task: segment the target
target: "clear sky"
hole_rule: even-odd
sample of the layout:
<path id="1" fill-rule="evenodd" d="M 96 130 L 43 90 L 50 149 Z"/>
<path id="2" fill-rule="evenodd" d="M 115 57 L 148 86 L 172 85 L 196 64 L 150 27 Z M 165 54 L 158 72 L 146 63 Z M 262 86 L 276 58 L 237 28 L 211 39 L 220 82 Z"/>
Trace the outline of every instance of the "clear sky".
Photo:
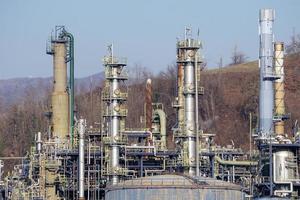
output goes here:
<path id="1" fill-rule="evenodd" d="M 50 76 L 52 75 L 52 58 L 45 53 L 46 41 L 55 25 L 65 25 L 70 32 L 75 36 L 76 76 L 81 77 L 93 74 L 103 70 L 101 58 L 106 54 L 107 45 L 113 42 L 116 54 L 127 57 L 129 67 L 139 63 L 155 72 L 163 70 L 170 64 L 175 62 L 176 56 L 176 37 L 183 37 L 185 25 L 192 26 L 195 34 L 200 29 L 200 38 L 203 42 L 203 53 L 209 67 L 216 66 L 219 59 L 222 55 L 225 65 L 228 61 L 235 45 L 247 55 L 251 61 L 258 58 L 258 12 L 260 8 L 274 8 L 276 12 L 276 18 L 274 26 L 275 40 L 289 41 L 293 28 L 300 33 L 300 0 L 294 0 L 163 0 L 78 0 L 0 0 L 0 78 Z"/>

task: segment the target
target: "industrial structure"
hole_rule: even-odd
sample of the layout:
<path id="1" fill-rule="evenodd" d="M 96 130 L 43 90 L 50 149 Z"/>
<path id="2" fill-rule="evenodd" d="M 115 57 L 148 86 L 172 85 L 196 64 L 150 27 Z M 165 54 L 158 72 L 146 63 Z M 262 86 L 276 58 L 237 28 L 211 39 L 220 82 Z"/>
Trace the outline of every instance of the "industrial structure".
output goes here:
<path id="1" fill-rule="evenodd" d="M 272 9 L 261 9 L 259 17 L 260 49 L 259 54 L 260 80 L 259 117 L 259 128 L 256 135 L 256 143 L 259 150 L 259 163 L 258 178 L 255 182 L 257 189 L 258 196 L 279 197 L 290 199 L 299 197 L 300 188 L 299 181 L 299 153 L 300 147 L 299 138 L 299 134 L 297 131 L 292 138 L 288 137 L 288 133 L 284 128 L 284 121 L 289 119 L 289 115 L 285 113 L 284 94 L 284 67 L 283 63 L 284 55 L 284 44 L 280 42 L 274 42 L 273 28 L 273 24 L 275 17 L 275 11 Z"/>
<path id="2" fill-rule="evenodd" d="M 231 146 L 221 147 L 212 142 L 215 134 L 204 133 L 199 124 L 199 95 L 205 95 L 204 90 L 200 85 L 201 66 L 203 61 L 201 53 L 202 44 L 198 38 L 193 38 L 191 28 L 185 28 L 184 39 L 177 41 L 177 95 L 172 105 L 177 113 L 177 121 L 172 128 L 175 150 L 167 146 L 167 117 L 162 103 L 153 101 L 153 91 L 151 78 L 147 80 L 145 90 L 145 128 L 128 129 L 126 126 L 128 87 L 126 83 L 128 76 L 126 72 L 127 60 L 114 55 L 114 45 L 108 46 L 108 54 L 103 60 L 105 75 L 105 82 L 101 92 L 102 104 L 102 118 L 99 128 L 87 127 L 85 118 L 77 118 L 74 113 L 74 37 L 61 26 L 56 27 L 47 49 L 47 54 L 53 55 L 53 85 L 51 110 L 48 114 L 51 124 L 47 133 L 37 132 L 34 145 L 27 156 L 21 158 L 21 164 L 14 167 L 14 170 L 5 177 L 2 176 L 3 160 L 0 159 L 0 199 L 50 200 L 67 199 L 132 199 L 210 199 L 214 200 L 225 199 L 274 199 L 278 198 L 297 199 L 300 194 L 299 168 L 300 164 L 300 135 L 298 131 L 291 139 L 284 128 L 284 121 L 290 117 L 285 113 L 284 96 L 284 43 L 275 42 L 272 30 L 275 15 L 273 9 L 262 9 L 259 16 L 260 34 L 259 64 L 260 68 L 259 125 L 253 134 L 258 150 L 258 155 L 253 155 Z"/>

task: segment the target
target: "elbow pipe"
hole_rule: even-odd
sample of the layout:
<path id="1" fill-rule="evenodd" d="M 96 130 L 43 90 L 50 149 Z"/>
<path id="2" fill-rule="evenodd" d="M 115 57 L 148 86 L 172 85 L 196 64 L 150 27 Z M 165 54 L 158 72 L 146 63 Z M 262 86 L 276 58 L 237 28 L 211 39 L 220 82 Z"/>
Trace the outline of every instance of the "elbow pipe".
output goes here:
<path id="1" fill-rule="evenodd" d="M 74 36 L 70 33 L 63 29 L 61 37 L 67 37 L 69 42 L 69 56 L 70 56 L 67 62 L 70 62 L 69 80 L 69 84 L 70 108 L 70 136 L 72 145 L 73 147 L 74 141 L 74 101 L 74 61 Z"/>
<path id="2" fill-rule="evenodd" d="M 257 166 L 258 164 L 258 162 L 254 161 L 229 161 L 221 159 L 219 156 L 215 156 L 216 161 L 221 164 L 224 165 L 240 166 Z"/>
<path id="3" fill-rule="evenodd" d="M 167 138 L 165 137 L 167 137 L 166 130 L 166 115 L 164 111 L 160 109 L 156 109 L 154 112 L 154 115 L 158 115 L 159 116 L 160 124 L 160 133 L 161 135 L 162 149 L 166 150 L 165 149 L 167 148 L 166 143 Z"/>

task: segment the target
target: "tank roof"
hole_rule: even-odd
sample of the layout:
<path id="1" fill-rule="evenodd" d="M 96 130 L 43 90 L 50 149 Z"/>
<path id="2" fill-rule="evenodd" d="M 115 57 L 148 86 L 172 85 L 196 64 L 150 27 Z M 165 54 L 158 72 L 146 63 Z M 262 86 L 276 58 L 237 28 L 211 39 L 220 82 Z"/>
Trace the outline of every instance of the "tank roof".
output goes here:
<path id="1" fill-rule="evenodd" d="M 172 174 L 168 174 L 166 175 L 150 176 L 122 181 L 117 184 L 113 186 L 108 186 L 107 188 L 108 190 L 123 189 L 145 188 L 149 189 L 160 188 L 180 188 L 201 189 L 215 189 L 236 190 L 241 191 L 242 189 L 241 187 L 235 184 L 230 183 L 215 179 L 206 177 L 194 177 L 182 175 Z"/>

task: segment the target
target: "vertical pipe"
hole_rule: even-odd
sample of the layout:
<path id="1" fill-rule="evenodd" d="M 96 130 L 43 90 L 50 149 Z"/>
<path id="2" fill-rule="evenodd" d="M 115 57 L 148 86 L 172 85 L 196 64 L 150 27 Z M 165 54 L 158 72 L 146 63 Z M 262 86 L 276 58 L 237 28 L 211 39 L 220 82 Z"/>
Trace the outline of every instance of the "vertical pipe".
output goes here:
<path id="1" fill-rule="evenodd" d="M 0 181 L 2 182 L 3 169 L 4 165 L 2 160 L 0 160 Z"/>
<path id="2" fill-rule="evenodd" d="M 252 159 L 252 114 L 250 111 L 249 116 L 249 147 L 250 155 L 250 159 Z"/>
<path id="3" fill-rule="evenodd" d="M 153 94 L 152 89 L 152 84 L 151 79 L 147 79 L 146 86 L 145 103 L 146 120 L 146 127 L 150 132 L 152 128 L 152 92 Z"/>
<path id="4" fill-rule="evenodd" d="M 274 45 L 274 66 L 276 75 L 281 78 L 275 80 L 274 86 L 275 88 L 275 113 L 280 119 L 281 120 L 275 122 L 275 133 L 278 135 L 284 135 L 284 123 L 283 118 L 282 118 L 285 113 L 284 96 L 285 96 L 284 85 L 284 68 L 283 64 L 284 54 L 284 44 L 281 42 L 276 42 Z"/>
<path id="5" fill-rule="evenodd" d="M 145 96 L 145 112 L 146 124 L 146 128 L 150 131 L 152 131 L 152 84 L 151 79 L 147 79 L 146 85 Z M 152 139 L 150 135 L 147 139 L 147 145 L 152 145 Z"/>
<path id="6" fill-rule="evenodd" d="M 38 132 L 37 135 L 36 146 L 37 144 L 36 149 L 38 154 L 42 153 L 41 152 L 42 146 L 42 139 L 41 132 Z"/>
<path id="7" fill-rule="evenodd" d="M 71 143 L 73 147 L 74 141 L 74 94 L 75 96 L 74 87 L 75 87 L 74 84 L 74 38 L 72 34 L 68 33 L 67 36 L 69 37 L 70 41 L 69 40 L 70 46 L 70 56 L 71 60 L 70 61 L 70 75 L 69 79 L 70 89 L 70 95 L 69 93 L 70 99 L 70 131 Z"/>
<path id="8" fill-rule="evenodd" d="M 74 91 L 74 38 L 72 34 L 63 29 L 62 32 L 61 38 L 67 37 L 68 39 L 69 46 L 68 53 L 69 58 L 68 58 L 67 62 L 70 62 L 69 75 L 69 126 L 71 143 L 72 147 L 74 143 L 74 94 L 75 96 Z"/>
<path id="9" fill-rule="evenodd" d="M 261 139 L 268 139 L 270 134 L 273 132 L 273 117 L 274 99 L 273 82 L 275 78 L 273 74 L 273 34 L 272 29 L 275 15 L 274 10 L 270 9 L 260 9 L 259 23 L 260 45 L 259 57 L 260 77 L 260 84 L 259 107 L 259 135 Z"/>
<path id="10" fill-rule="evenodd" d="M 140 177 L 143 177 L 144 172 L 142 171 L 144 171 L 143 167 L 144 169 L 143 164 L 143 156 L 140 156 Z"/>
<path id="11" fill-rule="evenodd" d="M 85 127 L 86 123 L 84 119 L 80 119 L 79 122 L 79 168 L 78 182 L 79 194 L 79 200 L 83 200 L 85 199 L 84 196 L 84 141 Z"/>
<path id="12" fill-rule="evenodd" d="M 196 133 L 196 176 L 198 176 L 200 175 L 199 168 L 199 127 L 198 104 L 198 94 L 199 96 L 198 89 L 198 53 L 199 52 L 195 51 L 195 102 L 195 108 L 196 114 L 195 112 L 196 121 L 195 119 Z"/>
<path id="13" fill-rule="evenodd" d="M 270 185 L 269 189 L 270 187 L 270 196 L 273 196 L 273 152 L 272 145 L 271 136 L 268 138 L 270 139 L 269 144 L 269 173 Z"/>
<path id="14" fill-rule="evenodd" d="M 178 126 L 179 130 L 183 131 L 184 117 L 184 103 L 183 86 L 184 70 L 183 65 L 182 63 L 178 63 L 178 75 L 177 79 L 178 89 L 178 108 Z M 179 59 L 182 55 L 182 52 L 179 48 L 178 50 L 178 57 Z"/>
<path id="15" fill-rule="evenodd" d="M 161 145 L 162 150 L 166 150 L 167 148 L 167 134 L 166 125 L 167 127 L 166 120 L 166 116 L 165 112 L 161 109 L 157 109 L 155 110 L 154 111 L 154 115 L 158 115 L 159 117 L 160 125 Z"/>

